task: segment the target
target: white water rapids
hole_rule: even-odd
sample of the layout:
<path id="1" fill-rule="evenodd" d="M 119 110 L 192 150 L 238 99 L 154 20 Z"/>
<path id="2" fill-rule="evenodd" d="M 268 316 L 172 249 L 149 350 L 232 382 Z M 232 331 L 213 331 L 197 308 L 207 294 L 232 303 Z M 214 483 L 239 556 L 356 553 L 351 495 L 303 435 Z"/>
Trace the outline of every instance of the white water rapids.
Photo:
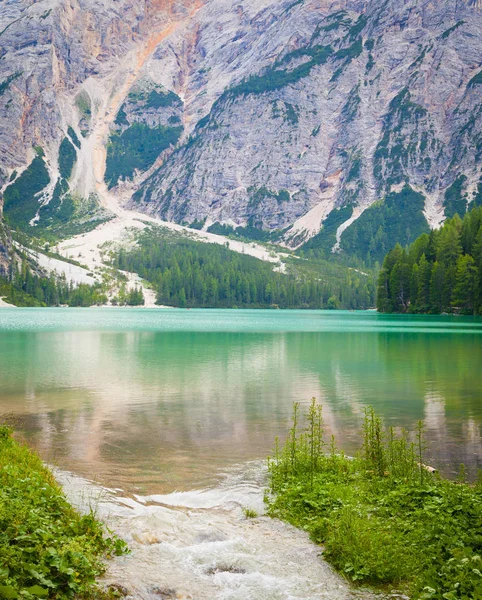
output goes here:
<path id="1" fill-rule="evenodd" d="M 265 516 L 247 519 L 242 508 L 250 508 L 263 515 L 263 495 L 266 473 L 259 461 L 229 472 L 219 486 L 209 489 L 133 498 L 123 497 L 119 490 L 109 490 L 74 475 L 60 471 L 54 471 L 70 502 L 82 511 L 95 510 L 98 517 L 128 543 L 132 553 L 110 560 L 104 580 L 107 585 L 114 584 L 128 590 L 128 598 L 138 600 L 162 599 L 207 600 L 345 600 L 356 598 L 374 598 L 370 594 L 352 590 L 321 558 L 321 549 L 310 542 L 305 533 L 279 521 Z"/>

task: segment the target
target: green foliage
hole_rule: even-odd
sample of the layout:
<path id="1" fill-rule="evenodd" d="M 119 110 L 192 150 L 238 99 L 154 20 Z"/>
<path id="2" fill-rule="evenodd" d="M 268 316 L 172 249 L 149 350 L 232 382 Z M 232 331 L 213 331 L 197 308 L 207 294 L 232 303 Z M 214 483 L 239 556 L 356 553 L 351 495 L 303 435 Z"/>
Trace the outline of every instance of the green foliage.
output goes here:
<path id="1" fill-rule="evenodd" d="M 289 263 L 286 274 L 273 271 L 273 265 L 250 256 L 234 252 L 223 246 L 198 242 L 165 234 L 161 231 L 152 230 L 140 236 L 137 248 L 121 251 L 114 257 L 113 266 L 119 269 L 137 273 L 144 279 L 151 282 L 157 293 L 158 304 L 185 307 L 213 308 L 218 307 L 265 307 L 276 306 L 284 308 L 322 308 L 326 306 L 329 298 L 335 294 L 337 306 L 349 308 L 366 308 L 372 305 L 373 297 L 367 285 L 367 277 L 352 272 L 348 278 L 346 271 L 340 273 L 340 269 L 320 262 L 309 262 L 297 259 Z"/>
<path id="2" fill-rule="evenodd" d="M 346 59 L 346 63 L 350 62 L 361 54 L 363 50 L 363 44 L 361 39 L 358 39 L 350 46 L 346 48 L 343 48 L 337 51 L 333 56 L 337 59 Z"/>
<path id="3" fill-rule="evenodd" d="M 106 173 L 105 178 L 109 187 L 113 187 L 121 177 L 126 178 L 132 177 L 136 169 L 143 171 L 147 170 L 155 161 L 161 152 L 170 146 L 176 144 L 182 132 L 183 127 L 168 127 L 160 126 L 153 128 L 141 123 L 134 123 L 122 133 L 113 133 L 110 137 L 107 147 Z"/>
<path id="4" fill-rule="evenodd" d="M 394 240 L 398 241 L 403 245 L 413 242 L 417 236 L 429 231 L 428 225 L 423 213 L 424 207 L 424 196 L 412 189 L 408 184 L 401 191 L 388 194 L 382 202 L 376 203 L 363 212 L 361 216 L 344 232 L 341 238 L 341 246 L 342 250 L 363 260 L 369 265 L 382 260 Z"/>
<path id="5" fill-rule="evenodd" d="M 163 93 L 156 90 L 151 90 L 147 98 L 145 103 L 144 108 L 156 108 L 167 107 L 175 105 L 182 104 L 180 99 L 174 92 L 170 91 Z"/>
<path id="6" fill-rule="evenodd" d="M 75 286 L 66 282 L 65 278 L 58 278 L 53 275 L 46 277 L 40 276 L 32 272 L 27 262 L 24 261 L 18 270 L 14 264 L 12 264 L 8 278 L 0 277 L 0 296 L 5 298 L 6 302 L 18 306 L 50 306 L 67 305 L 75 307 L 86 307 L 99 304 L 107 303 L 107 298 L 99 284 L 92 285 L 82 284 Z"/>
<path id="7" fill-rule="evenodd" d="M 455 31 L 460 27 L 466 23 L 465 21 L 461 20 L 454 25 L 445 31 L 444 32 L 441 36 L 442 40 L 446 39 Z"/>
<path id="8" fill-rule="evenodd" d="M 40 459 L 26 448 L 12 439 L 10 429 L 0 425 L 0 597 L 33 599 L 38 598 L 108 598 L 95 583 L 96 578 L 105 570 L 102 560 L 104 556 L 123 553 L 126 547 L 123 541 L 114 537 L 107 537 L 103 527 L 92 514 L 81 516 L 69 505 L 52 475 L 43 465 Z"/>
<path id="9" fill-rule="evenodd" d="M 64 137 L 60 145 L 59 150 L 58 160 L 60 177 L 66 180 L 70 178 L 71 173 L 77 157 L 76 149 L 69 139 L 68 137 Z"/>
<path id="10" fill-rule="evenodd" d="M 477 85 L 482 85 L 482 71 L 480 71 L 470 80 L 467 86 L 467 88 L 471 88 Z"/>
<path id="11" fill-rule="evenodd" d="M 360 34 L 366 25 L 368 20 L 365 14 L 361 14 L 354 25 L 351 26 L 348 32 L 348 37 L 352 40 L 356 39 Z"/>
<path id="12" fill-rule="evenodd" d="M 285 102 L 285 120 L 291 124 L 293 125 L 297 125 L 299 121 L 298 113 L 293 105 L 289 103 Z"/>
<path id="13" fill-rule="evenodd" d="M 252 225 L 234 227 L 217 222 L 208 227 L 207 231 L 216 234 L 235 238 L 265 242 L 276 242 L 282 234 L 282 230 L 273 230 L 269 231 Z"/>
<path id="14" fill-rule="evenodd" d="M 141 288 L 136 287 L 127 290 L 124 283 L 120 288 L 118 295 L 112 299 L 112 304 L 116 306 L 141 306 L 145 304 L 145 299 Z"/>
<path id="15" fill-rule="evenodd" d="M 264 187 L 259 188 L 249 187 L 247 191 L 250 197 L 248 204 L 248 209 L 256 208 L 267 198 L 272 198 L 276 200 L 279 205 L 285 202 L 289 202 L 291 199 L 290 193 L 286 190 L 282 189 L 277 192 L 272 191 L 263 186 Z"/>
<path id="16" fill-rule="evenodd" d="M 447 221 L 441 229 L 420 237 L 405 251 L 399 244 L 386 255 L 379 275 L 377 308 L 382 312 L 404 312 L 423 313 L 460 312 L 464 314 L 482 314 L 482 207 L 475 207 L 471 212 L 466 214 L 462 221 L 458 215 Z"/>
<path id="17" fill-rule="evenodd" d="M 359 107 L 361 103 L 361 99 L 358 93 L 358 86 L 355 86 L 351 92 L 342 110 L 341 115 L 344 121 L 353 121 L 357 115 Z"/>
<path id="18" fill-rule="evenodd" d="M 129 122 L 127 119 L 127 115 L 123 108 L 124 107 L 121 107 L 118 112 L 114 121 L 115 126 L 116 125 L 121 126 L 125 125 L 127 127 L 129 126 Z"/>
<path id="19" fill-rule="evenodd" d="M 4 81 L 0 83 L 0 95 L 1 97 L 8 88 L 13 81 L 22 75 L 22 72 L 17 72 L 7 77 Z"/>
<path id="20" fill-rule="evenodd" d="M 350 459 L 336 449 L 336 439 L 325 440 L 321 406 L 313 400 L 304 421 L 300 415 L 299 405 L 295 404 L 292 427 L 282 449 L 276 439 L 274 454 L 268 461 L 271 495 L 268 512 L 306 530 L 315 542 L 324 546 L 324 557 L 343 575 L 354 582 L 381 586 L 385 591 L 393 586 L 414 598 L 430 600 L 482 598 L 482 487 L 447 481 L 428 471 L 424 464 L 424 432 L 420 422 L 414 437 L 404 430 L 386 429 L 371 408 L 366 409 L 359 454 Z"/>
<path id="21" fill-rule="evenodd" d="M 225 92 L 217 102 L 219 102 L 223 96 L 233 97 L 251 94 L 260 94 L 280 89 L 288 85 L 292 85 L 310 74 L 313 67 L 325 63 L 333 52 L 331 46 L 322 46 L 319 45 L 310 47 L 298 49 L 286 55 L 281 61 L 277 62 L 271 67 L 266 70 L 264 74 L 260 75 L 254 75 Z M 291 60 L 302 56 L 308 56 L 309 60 L 289 71 L 281 68 L 282 64 L 285 64 Z"/>
<path id="22" fill-rule="evenodd" d="M 467 197 L 463 193 L 463 189 L 467 180 L 467 176 L 460 174 L 455 180 L 453 184 L 445 191 L 444 210 L 446 217 L 452 217 L 456 214 L 463 216 L 467 210 Z"/>
<path id="23" fill-rule="evenodd" d="M 4 193 L 4 215 L 6 220 L 11 227 L 17 227 L 21 229 L 28 229 L 30 220 L 35 217 L 39 207 L 39 203 L 36 196 L 45 188 L 50 181 L 50 178 L 43 157 L 43 152 L 38 151 L 37 154 L 27 169 L 10 185 L 6 189 Z"/>
<path id="24" fill-rule="evenodd" d="M 75 98 L 75 103 L 80 112 L 83 118 L 87 118 L 91 116 L 91 100 L 89 95 L 86 91 L 82 90 Z"/>
<path id="25" fill-rule="evenodd" d="M 391 101 L 388 112 L 384 120 L 383 136 L 378 145 L 374 157 L 374 175 L 377 180 L 382 183 L 384 189 L 388 189 L 394 184 L 399 184 L 406 181 L 405 170 L 418 161 L 420 170 L 427 170 L 429 164 L 423 162 L 424 158 L 422 146 L 427 144 L 428 135 L 435 136 L 426 119 L 427 111 L 424 107 L 412 101 L 410 90 L 406 86 Z M 411 139 L 415 136 L 420 137 L 422 141 L 420 153 L 418 155 L 417 146 Z M 410 139 L 403 126 L 407 124 L 411 133 Z"/>
<path id="26" fill-rule="evenodd" d="M 340 225 L 349 219 L 353 213 L 353 206 L 349 205 L 333 209 L 323 223 L 321 231 L 307 242 L 303 246 L 303 250 L 307 250 L 311 249 L 319 251 L 325 256 L 329 256 L 336 242 L 336 233 Z"/>
<path id="27" fill-rule="evenodd" d="M 67 132 L 71 140 L 76 147 L 80 149 L 81 145 L 80 141 L 76 134 L 74 130 L 71 126 L 69 126 Z"/>

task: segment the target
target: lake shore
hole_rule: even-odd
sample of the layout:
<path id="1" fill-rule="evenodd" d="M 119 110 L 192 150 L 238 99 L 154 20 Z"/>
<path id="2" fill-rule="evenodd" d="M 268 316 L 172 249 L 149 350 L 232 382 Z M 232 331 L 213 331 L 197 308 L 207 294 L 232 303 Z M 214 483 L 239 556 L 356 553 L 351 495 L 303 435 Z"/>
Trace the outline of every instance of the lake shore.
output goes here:
<path id="1" fill-rule="evenodd" d="M 104 571 L 103 561 L 106 556 L 124 552 L 125 544 L 118 538 L 107 535 L 103 525 L 88 511 L 82 516 L 71 507 L 51 473 L 36 455 L 25 446 L 13 439 L 11 429 L 5 426 L 0 427 L 0 597 L 8 599 L 24 598 L 29 599 L 55 597 L 94 597 L 100 600 L 107 600 L 113 596 L 97 585 L 96 580 Z"/>

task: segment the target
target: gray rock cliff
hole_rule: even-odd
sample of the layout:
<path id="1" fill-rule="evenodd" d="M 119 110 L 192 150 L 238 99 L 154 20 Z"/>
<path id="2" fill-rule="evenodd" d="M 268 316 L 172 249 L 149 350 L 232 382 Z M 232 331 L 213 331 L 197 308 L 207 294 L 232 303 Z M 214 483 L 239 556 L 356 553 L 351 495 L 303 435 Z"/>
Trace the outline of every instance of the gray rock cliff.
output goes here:
<path id="1" fill-rule="evenodd" d="M 19 173 L 34 159 L 33 146 L 43 147 L 50 183 L 34 197 L 43 204 L 49 203 L 60 176 L 69 181 L 69 193 L 85 199 L 95 193 L 101 199 L 105 185 L 136 209 L 176 222 L 231 225 L 276 232 L 281 241 L 296 247 L 317 235 L 327 249 L 348 250 L 388 235 L 394 217 L 390 207 L 400 205 L 400 220 L 411 213 L 418 215 L 408 238 L 458 212 L 464 212 L 471 202 L 482 202 L 482 35 L 482 2 L 471 0 L 384 0 L 241 0 L 235 3 L 224 0 L 166 2 L 67 0 L 19 1 L 0 7 L 0 171 L 4 186 L 15 170 Z M 65 136 L 71 140 L 75 155 L 71 172 L 59 173 L 59 149 Z"/>

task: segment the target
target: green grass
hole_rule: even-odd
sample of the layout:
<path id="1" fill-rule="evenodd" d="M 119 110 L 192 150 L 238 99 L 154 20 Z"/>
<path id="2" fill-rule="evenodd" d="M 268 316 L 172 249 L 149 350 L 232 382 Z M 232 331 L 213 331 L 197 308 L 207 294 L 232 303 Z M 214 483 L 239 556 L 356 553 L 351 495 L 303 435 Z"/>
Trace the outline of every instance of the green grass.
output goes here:
<path id="1" fill-rule="evenodd" d="M 482 599 L 482 486 L 466 484 L 463 467 L 458 481 L 449 481 L 427 471 L 423 466 L 425 447 L 423 426 L 420 421 L 414 436 L 404 431 L 386 430 L 371 408 L 366 410 L 363 430 L 360 435 L 360 454 L 350 459 L 337 449 L 335 439 L 324 440 L 322 408 L 313 400 L 308 414 L 302 422 L 298 403 L 294 407 L 293 424 L 285 445 L 280 450 L 277 440 L 274 456 L 269 462 L 271 497 L 268 501 L 269 514 L 287 521 L 307 531 L 316 543 L 323 544 L 325 557 L 343 576 L 355 583 L 367 584 L 386 590 L 395 588 L 419 600 Z"/>
<path id="2" fill-rule="evenodd" d="M 28 449 L 14 440 L 8 427 L 0 425 L 0 598 L 8 599 L 59 598 L 105 598 L 109 597 L 96 585 L 96 579 L 105 569 L 103 561 L 104 557 L 125 552 L 125 543 L 120 539 L 106 535 L 103 527 L 92 514 L 81 516 L 68 503 L 49 470 L 44 467 L 40 459 Z"/>

